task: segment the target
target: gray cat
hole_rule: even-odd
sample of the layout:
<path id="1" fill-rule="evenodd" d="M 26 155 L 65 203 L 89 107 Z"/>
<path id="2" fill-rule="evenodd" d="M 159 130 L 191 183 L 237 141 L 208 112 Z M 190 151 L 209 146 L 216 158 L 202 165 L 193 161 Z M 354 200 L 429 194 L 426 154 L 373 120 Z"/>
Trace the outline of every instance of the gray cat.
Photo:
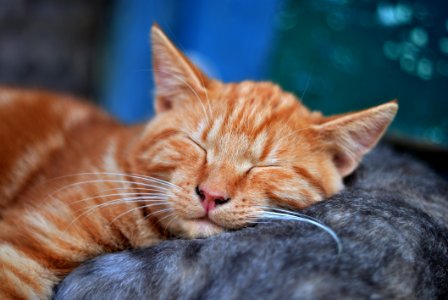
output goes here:
<path id="1" fill-rule="evenodd" d="M 384 147 L 379 147 L 366 157 L 359 169 L 346 180 L 346 189 L 328 201 L 321 202 L 303 211 L 307 215 L 315 218 L 332 228 L 339 238 L 342 246 L 339 253 L 336 242 L 328 233 L 308 223 L 289 221 L 267 221 L 256 226 L 202 240 L 169 240 L 147 249 L 128 251 L 100 256 L 80 266 L 65 279 L 56 289 L 55 299 L 309 299 L 448 299 L 448 184 L 423 165 L 409 158 L 401 156 Z"/>

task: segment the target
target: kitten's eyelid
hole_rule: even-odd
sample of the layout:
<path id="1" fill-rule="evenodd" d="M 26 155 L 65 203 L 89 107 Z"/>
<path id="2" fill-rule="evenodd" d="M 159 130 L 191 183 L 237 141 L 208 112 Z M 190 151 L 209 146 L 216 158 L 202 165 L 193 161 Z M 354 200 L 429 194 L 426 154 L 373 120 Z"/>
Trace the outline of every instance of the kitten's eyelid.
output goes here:
<path id="1" fill-rule="evenodd" d="M 253 169 L 262 168 L 280 167 L 282 167 L 281 165 L 273 164 L 269 164 L 265 165 L 255 165 L 249 168 L 246 172 L 246 174 L 249 174 Z"/>
<path id="2" fill-rule="evenodd" d="M 281 167 L 281 165 L 277 164 L 267 164 L 263 165 L 256 165 L 252 167 L 260 168 L 275 167 Z"/>
<path id="3" fill-rule="evenodd" d="M 188 136 L 185 137 L 195 144 L 200 148 L 206 153 L 207 153 L 207 151 L 204 146 L 203 146 L 198 142 L 196 141 L 192 138 Z"/>

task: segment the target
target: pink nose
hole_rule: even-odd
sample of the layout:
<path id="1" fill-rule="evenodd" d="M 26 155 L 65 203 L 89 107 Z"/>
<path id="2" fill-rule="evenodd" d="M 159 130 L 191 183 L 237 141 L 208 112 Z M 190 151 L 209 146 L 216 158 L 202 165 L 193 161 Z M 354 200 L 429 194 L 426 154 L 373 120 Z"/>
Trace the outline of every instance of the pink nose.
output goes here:
<path id="1" fill-rule="evenodd" d="M 225 193 L 207 189 L 207 188 L 197 186 L 196 191 L 207 214 L 217 206 L 222 205 L 230 201 L 230 198 L 227 197 Z"/>

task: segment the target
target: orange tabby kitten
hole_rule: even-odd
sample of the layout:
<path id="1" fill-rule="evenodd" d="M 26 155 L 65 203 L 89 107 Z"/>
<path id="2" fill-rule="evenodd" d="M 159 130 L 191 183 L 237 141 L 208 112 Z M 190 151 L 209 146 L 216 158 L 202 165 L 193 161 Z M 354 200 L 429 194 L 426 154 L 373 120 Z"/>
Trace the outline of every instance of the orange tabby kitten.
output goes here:
<path id="1" fill-rule="evenodd" d="M 158 115 L 146 126 L 125 127 L 95 108 L 69 97 L 42 92 L 3 88 L 0 92 L 0 285 L 0 299 L 43 299 L 51 296 L 54 285 L 81 262 L 105 252 L 152 245 L 173 235 L 189 238 L 204 237 L 248 225 L 259 217 L 265 207 L 284 206 L 301 209 L 331 196 L 343 188 L 342 179 L 354 170 L 363 156 L 377 143 L 396 113 L 398 104 L 392 102 L 363 111 L 326 118 L 305 108 L 295 97 L 271 83 L 249 81 L 227 84 L 206 77 L 171 43 L 158 27 L 154 26 L 152 32 L 154 73 L 157 88 L 155 106 Z"/>

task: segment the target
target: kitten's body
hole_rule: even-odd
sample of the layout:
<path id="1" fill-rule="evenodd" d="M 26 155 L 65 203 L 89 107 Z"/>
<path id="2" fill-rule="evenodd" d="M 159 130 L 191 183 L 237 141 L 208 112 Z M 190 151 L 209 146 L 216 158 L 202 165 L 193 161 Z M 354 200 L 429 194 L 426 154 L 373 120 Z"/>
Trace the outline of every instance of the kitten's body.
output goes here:
<path id="1" fill-rule="evenodd" d="M 271 83 L 244 82 L 236 84 L 226 84 L 207 78 L 176 49 L 157 27 L 152 30 L 155 78 L 157 89 L 155 105 L 158 114 L 147 126 L 127 127 L 118 123 L 93 107 L 53 94 L 5 89 L 0 92 L 0 137 L 3 144 L 0 150 L 0 282 L 0 298 L 45 298 L 51 296 L 53 285 L 80 263 L 101 253 L 151 245 L 173 235 L 191 238 L 212 236 L 227 229 L 238 229 L 251 224 L 267 209 L 277 206 L 304 208 L 335 194 L 343 188 L 342 179 L 354 170 L 364 154 L 372 148 L 384 132 L 396 113 L 397 104 L 390 103 L 360 112 L 327 118 L 309 111 L 293 96 Z"/>
<path id="2" fill-rule="evenodd" d="M 50 295 L 53 283 L 85 259 L 102 253 L 150 244 L 159 238 L 159 231 L 151 225 L 150 219 L 143 220 L 144 216 L 136 210 L 110 224 L 114 217 L 132 208 L 137 207 L 138 203 L 124 202 L 115 206 L 84 213 L 93 205 L 110 200 L 110 198 L 100 198 L 89 201 L 78 201 L 87 197 L 94 197 L 114 188 L 125 188 L 132 192 L 131 186 L 117 181 L 127 179 L 122 176 L 87 175 L 75 176 L 71 174 L 103 172 L 121 173 L 128 172 L 124 156 L 143 127 L 125 127 L 91 106 L 59 95 L 34 91 L 29 92 L 12 89 L 1 89 L 0 97 L 1 140 L 5 142 L 0 149 L 0 217 L 0 277 L 2 281 L 11 283 L 8 290 L 3 290 L 9 285 L 1 284 L 0 293 L 2 299 L 19 297 L 32 299 L 34 287 L 36 295 Z M 67 185 L 88 180 L 103 181 L 60 190 Z"/>

